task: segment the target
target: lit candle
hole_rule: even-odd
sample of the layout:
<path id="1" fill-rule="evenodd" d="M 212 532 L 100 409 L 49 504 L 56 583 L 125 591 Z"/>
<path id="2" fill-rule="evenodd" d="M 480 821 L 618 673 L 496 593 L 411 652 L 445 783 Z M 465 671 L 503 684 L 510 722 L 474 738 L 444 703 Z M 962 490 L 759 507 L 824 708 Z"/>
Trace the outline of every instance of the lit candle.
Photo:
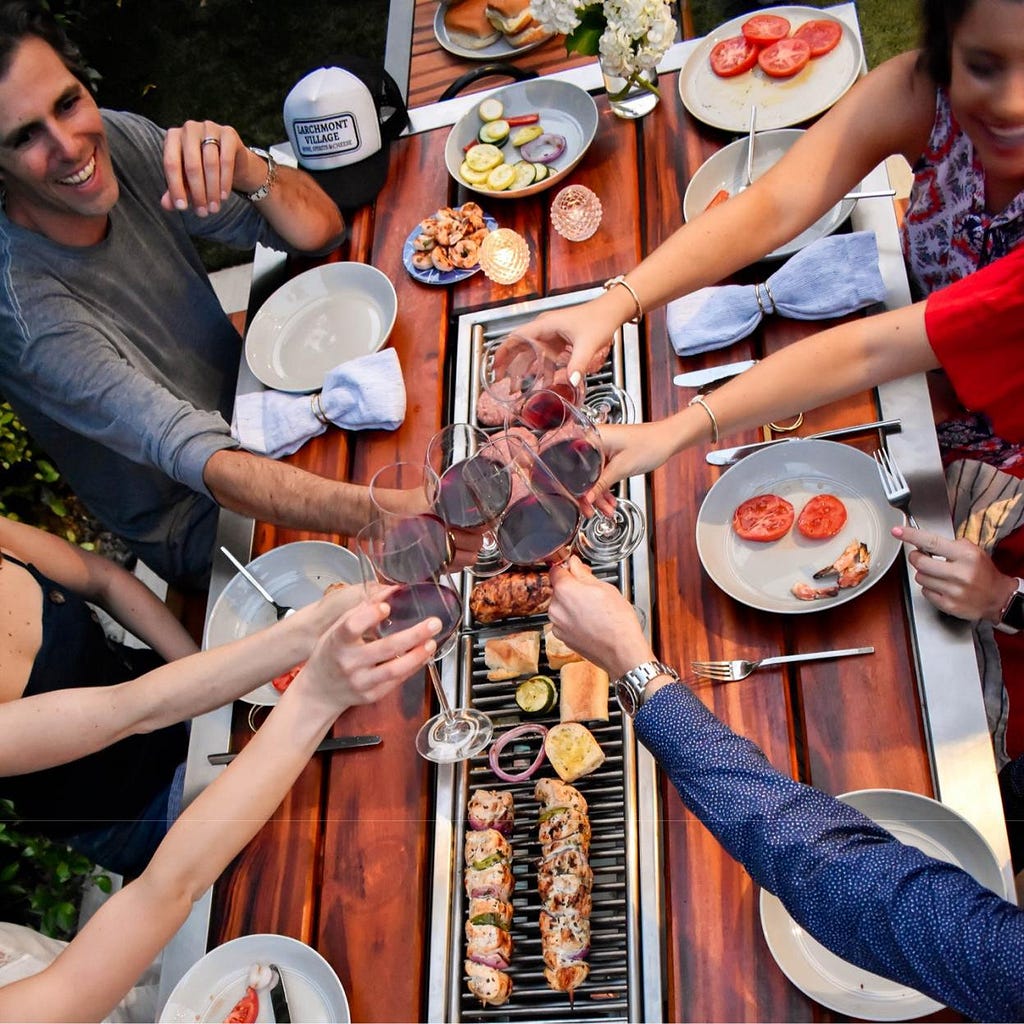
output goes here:
<path id="1" fill-rule="evenodd" d="M 596 231 L 602 219 L 603 211 L 599 197 L 592 190 L 581 185 L 574 184 L 564 188 L 555 196 L 550 213 L 552 224 L 563 237 L 570 241 L 582 241 L 591 237 Z"/>
<path id="2" fill-rule="evenodd" d="M 530 251 L 526 240 L 513 230 L 506 228 L 500 228 L 490 232 L 481 244 L 479 255 L 479 263 L 486 276 L 496 283 L 508 285 L 518 282 L 525 274 L 530 262 Z"/>

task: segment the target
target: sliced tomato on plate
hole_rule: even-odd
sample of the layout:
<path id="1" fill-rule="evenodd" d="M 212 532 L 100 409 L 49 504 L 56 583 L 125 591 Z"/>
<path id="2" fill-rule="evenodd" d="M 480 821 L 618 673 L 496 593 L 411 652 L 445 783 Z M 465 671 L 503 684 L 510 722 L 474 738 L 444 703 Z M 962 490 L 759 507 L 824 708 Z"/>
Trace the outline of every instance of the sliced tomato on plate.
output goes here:
<path id="1" fill-rule="evenodd" d="M 719 189 L 709 202 L 704 210 L 708 210 L 727 201 L 730 197 L 729 191 L 725 189 Z"/>
<path id="2" fill-rule="evenodd" d="M 231 1012 L 224 1020 L 224 1024 L 255 1024 L 259 1011 L 259 996 L 255 989 L 251 986 L 246 989 L 245 994 L 235 1005 Z"/>
<path id="3" fill-rule="evenodd" d="M 757 61 L 762 70 L 769 76 L 779 78 L 788 78 L 800 72 L 809 62 L 811 54 L 810 46 L 806 40 L 794 36 L 781 39 L 759 52 Z"/>
<path id="4" fill-rule="evenodd" d="M 798 28 L 794 34 L 794 38 L 802 39 L 809 44 L 811 57 L 817 58 L 826 54 L 836 47 L 842 37 L 842 27 L 838 22 L 821 19 L 814 19 L 806 22 Z"/>
<path id="5" fill-rule="evenodd" d="M 733 529 L 742 539 L 760 542 L 769 542 L 777 540 L 786 534 L 793 524 L 795 513 L 792 505 L 780 496 L 772 494 L 761 494 L 746 500 L 737 507 L 733 515 Z"/>
<path id="6" fill-rule="evenodd" d="M 306 664 L 304 660 L 303 662 L 273 679 L 272 684 L 277 691 L 284 692 Z"/>
<path id="7" fill-rule="evenodd" d="M 741 35 L 722 40 L 713 47 L 709 55 L 710 64 L 713 72 L 720 77 L 733 77 L 751 69 L 758 60 L 758 47 Z"/>
<path id="8" fill-rule="evenodd" d="M 811 498 L 802 509 L 797 519 L 797 528 L 806 538 L 815 540 L 831 538 L 841 531 L 847 520 L 847 511 L 842 501 L 833 494 L 819 494 Z"/>
<path id="9" fill-rule="evenodd" d="M 745 21 L 740 28 L 744 37 L 759 47 L 765 47 L 789 35 L 791 24 L 786 18 L 777 15 L 767 14 L 758 14 Z"/>

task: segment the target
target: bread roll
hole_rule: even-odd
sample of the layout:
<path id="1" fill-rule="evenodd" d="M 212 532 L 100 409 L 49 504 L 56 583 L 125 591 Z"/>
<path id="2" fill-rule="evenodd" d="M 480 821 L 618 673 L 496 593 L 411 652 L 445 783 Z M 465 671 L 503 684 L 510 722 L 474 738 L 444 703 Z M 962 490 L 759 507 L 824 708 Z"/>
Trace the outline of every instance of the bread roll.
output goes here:
<path id="1" fill-rule="evenodd" d="M 540 631 L 535 630 L 513 633 L 487 640 L 484 645 L 484 660 L 489 671 L 487 676 L 488 680 L 495 681 L 514 678 L 525 675 L 532 675 L 538 673 L 540 649 Z"/>
<path id="2" fill-rule="evenodd" d="M 556 670 L 569 663 L 583 661 L 582 656 L 573 650 L 555 635 L 551 623 L 546 623 L 543 629 L 545 652 L 548 663 L 552 669 Z"/>
<path id="3" fill-rule="evenodd" d="M 455 44 L 466 49 L 481 49 L 501 39 L 501 31 L 492 24 L 486 15 L 487 0 L 458 0 L 447 6 L 444 16 L 444 23 L 450 40 Z"/>
<path id="4" fill-rule="evenodd" d="M 530 0 L 488 0 L 485 9 L 485 14 L 491 25 L 499 31 L 508 35 L 522 31 L 534 20 L 530 6 Z"/>
<path id="5" fill-rule="evenodd" d="M 605 671 L 588 661 L 582 660 L 563 665 L 560 671 L 560 722 L 578 722 L 596 720 L 607 721 L 609 717 L 609 677 Z"/>
<path id="6" fill-rule="evenodd" d="M 563 723 L 550 728 L 545 739 L 545 752 L 552 766 L 563 781 L 571 782 L 596 770 L 605 761 L 605 755 L 597 741 L 586 727 L 578 723 Z"/>

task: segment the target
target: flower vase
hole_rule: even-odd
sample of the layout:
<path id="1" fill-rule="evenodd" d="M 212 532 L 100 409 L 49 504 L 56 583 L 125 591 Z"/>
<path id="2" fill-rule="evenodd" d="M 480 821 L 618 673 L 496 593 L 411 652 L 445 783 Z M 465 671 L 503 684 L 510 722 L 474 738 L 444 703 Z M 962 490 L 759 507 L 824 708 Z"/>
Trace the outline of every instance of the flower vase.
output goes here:
<path id="1" fill-rule="evenodd" d="M 656 68 L 638 70 L 627 79 L 609 73 L 601 61 L 601 68 L 604 84 L 611 109 L 617 116 L 628 119 L 636 119 L 644 116 L 653 110 L 661 99 L 658 89 L 658 77 Z"/>

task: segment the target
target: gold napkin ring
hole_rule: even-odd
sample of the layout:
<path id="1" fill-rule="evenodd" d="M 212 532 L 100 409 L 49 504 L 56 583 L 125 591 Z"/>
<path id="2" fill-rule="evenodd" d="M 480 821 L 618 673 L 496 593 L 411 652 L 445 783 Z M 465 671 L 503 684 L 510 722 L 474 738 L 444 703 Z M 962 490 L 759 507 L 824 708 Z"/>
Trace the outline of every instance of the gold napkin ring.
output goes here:
<path id="1" fill-rule="evenodd" d="M 325 425 L 330 425 L 330 421 L 325 412 L 322 405 L 322 401 L 321 392 L 313 392 L 310 397 L 310 404 L 312 413 L 318 421 Z"/>

